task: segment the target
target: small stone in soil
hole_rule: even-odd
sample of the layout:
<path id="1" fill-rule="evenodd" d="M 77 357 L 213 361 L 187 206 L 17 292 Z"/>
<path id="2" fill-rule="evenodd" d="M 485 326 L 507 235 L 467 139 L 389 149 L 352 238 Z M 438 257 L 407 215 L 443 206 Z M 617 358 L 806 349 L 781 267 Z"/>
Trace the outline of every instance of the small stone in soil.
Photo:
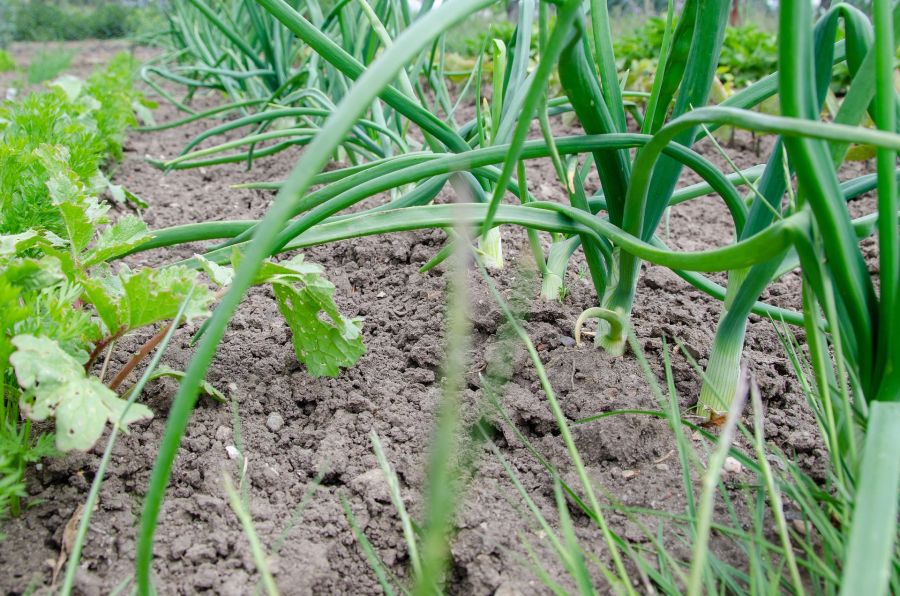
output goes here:
<path id="1" fill-rule="evenodd" d="M 561 344 L 566 347 L 574 347 L 575 345 L 575 340 L 572 338 L 568 336 L 560 336 L 559 339 Z"/>
<path id="2" fill-rule="evenodd" d="M 727 457 L 725 461 L 723 466 L 723 470 L 727 473 L 734 474 L 740 474 L 743 470 L 742 466 L 738 460 L 732 457 Z"/>
<path id="3" fill-rule="evenodd" d="M 276 412 L 273 412 L 267 417 L 266 422 L 266 426 L 270 431 L 278 433 L 284 425 L 284 420 L 282 416 Z"/>
<path id="4" fill-rule="evenodd" d="M 233 460 L 237 459 L 239 455 L 239 451 L 235 446 L 231 445 L 227 445 L 225 448 L 227 454 L 229 458 Z"/>
<path id="5" fill-rule="evenodd" d="M 228 427 L 224 425 L 221 425 L 217 427 L 215 434 L 215 438 L 220 441 L 224 441 L 230 438 L 232 430 Z"/>

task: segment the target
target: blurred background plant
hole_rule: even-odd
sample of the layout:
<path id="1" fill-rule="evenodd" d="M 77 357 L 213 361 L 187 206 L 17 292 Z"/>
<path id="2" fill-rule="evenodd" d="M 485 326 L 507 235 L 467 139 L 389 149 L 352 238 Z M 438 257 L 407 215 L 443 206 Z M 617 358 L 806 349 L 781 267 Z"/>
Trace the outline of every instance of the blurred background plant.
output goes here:
<path id="1" fill-rule="evenodd" d="M 48 81 L 58 76 L 69 67 L 75 54 L 74 52 L 61 48 L 39 50 L 27 65 L 27 79 L 30 84 L 35 85 Z"/>
<path id="2" fill-rule="evenodd" d="M 749 85 L 777 69 L 777 45 L 775 11 L 767 2 L 752 0 L 738 0 L 726 31 L 717 72 L 723 98 Z M 649 92 L 656 72 L 658 56 L 665 30 L 666 2 L 611 1 L 607 4 L 617 28 L 613 32 L 617 70 L 629 90 Z M 504 11 L 494 8 L 486 10 L 477 19 L 470 19 L 447 35 L 446 46 L 448 71 L 470 69 L 485 43 L 494 38 L 500 39 L 508 44 L 515 32 L 515 22 L 506 18 Z M 842 95 L 851 81 L 845 62 L 836 66 L 832 88 L 835 94 Z M 869 1 L 847 2 L 865 12 L 870 12 Z M 819 10 L 827 9 L 831 2 L 823 1 L 819 3 Z M 490 76 L 490 61 L 485 63 L 485 76 Z"/>
<path id="3" fill-rule="evenodd" d="M 12 56 L 8 51 L 4 50 L 0 50 L 0 72 L 7 72 L 15 70 L 16 66 L 15 62 Z"/>
<path id="4" fill-rule="evenodd" d="M 6 1 L 0 3 L 0 49 L 5 48 L 12 39 L 14 27 L 12 21 L 12 6 Z"/>
<path id="5" fill-rule="evenodd" d="M 0 5 L 0 48 L 12 41 L 67 41 L 87 39 L 115 39 L 136 36 L 152 31 L 155 26 L 164 22 L 161 9 L 163 2 L 152 0 L 111 1 L 107 0 L 69 0 L 59 1 L 37 0 L 1 0 Z"/>
<path id="6" fill-rule="evenodd" d="M 717 72 L 719 79 L 727 89 L 740 89 L 771 73 L 777 66 L 777 42 L 775 34 L 766 30 L 753 21 L 746 24 L 727 27 Z M 627 88 L 649 91 L 657 65 L 658 51 L 661 46 L 666 27 L 665 17 L 650 17 L 645 20 L 644 24 L 621 36 L 613 43 L 619 72 L 628 73 Z"/>

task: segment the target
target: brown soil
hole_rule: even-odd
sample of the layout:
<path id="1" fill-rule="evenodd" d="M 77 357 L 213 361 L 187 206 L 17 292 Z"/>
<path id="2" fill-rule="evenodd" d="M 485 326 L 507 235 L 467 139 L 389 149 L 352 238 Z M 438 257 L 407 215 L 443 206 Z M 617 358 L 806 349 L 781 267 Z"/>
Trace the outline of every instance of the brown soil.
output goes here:
<path id="1" fill-rule="evenodd" d="M 309 249 L 306 258 L 324 265 L 344 314 L 364 316 L 367 355 L 335 379 L 310 379 L 294 358 L 288 331 L 268 290 L 252 290 L 232 322 L 207 378 L 237 403 L 245 449 L 252 516 L 261 539 L 269 549 L 285 531 L 283 547 L 272 559 L 272 571 L 284 594 L 381 592 L 343 513 L 340 499 L 345 497 L 373 546 L 395 574 L 404 578 L 407 559 L 400 526 L 370 444 L 369 433 L 376 430 L 398 475 L 412 516 L 421 516 L 424 467 L 439 398 L 447 271 L 416 272 L 444 243 L 444 232 L 434 231 L 369 238 Z M 222 488 L 223 475 L 239 476 L 238 465 L 225 450 L 235 443 L 232 407 L 200 399 L 179 454 L 156 536 L 154 575 L 161 594 L 250 593 L 258 579 L 248 544 Z M 531 520 L 497 458 L 484 451 L 458 511 L 448 588 L 459 594 L 530 594 L 544 591 L 526 558 L 525 539 L 556 578 L 569 585 L 549 546 Z M 576 260 L 567 277 L 569 292 L 563 303 L 537 301 L 538 281 L 527 286 L 526 326 L 569 420 L 623 408 L 659 409 L 632 354 L 616 359 L 590 346 L 575 347 L 571 337 L 576 316 L 593 303 L 593 293 Z M 272 193 L 229 188 L 237 182 L 283 178 L 297 156 L 294 152 L 260 162 L 248 173 L 242 165 L 163 174 L 146 163 L 143 156 L 173 156 L 202 124 L 154 134 L 132 134 L 115 178 L 153 205 L 144 215 L 151 228 L 207 220 L 259 218 L 272 200 Z M 109 593 L 133 571 L 136 525 L 175 384 L 164 380 L 150 385 L 143 399 L 157 416 L 118 441 L 95 513 L 77 581 L 80 594 Z M 591 478 L 624 505 L 681 513 L 685 505 L 674 444 L 666 422 L 642 416 L 616 416 L 573 428 Z M 102 442 L 93 451 L 47 462 L 29 472 L 30 508 L 3 528 L 7 536 L 0 552 L 0 591 L 13 594 L 48 585 L 65 524 L 86 495 L 99 461 Z M 644 267 L 632 320 L 639 341 L 660 378 L 662 338 L 678 338 L 705 365 L 721 304 L 696 291 L 664 268 Z M 818 475 L 825 459 L 816 427 L 770 323 L 754 316 L 748 328 L 745 356 L 762 390 L 767 409 L 765 435 Z M 540 452 L 568 475 L 572 470 L 534 369 L 522 349 L 512 355 L 503 403 L 514 424 Z M 478 373 L 503 356 L 498 333 L 505 321 L 476 272 L 469 273 L 473 331 L 464 401 L 466 420 L 472 420 L 484 398 Z M 691 250 L 729 242 L 733 230 L 726 210 L 714 199 L 697 199 L 672 210 L 672 246 Z M 547 518 L 556 520 L 552 479 L 498 415 L 488 415 L 498 431 L 495 441 Z M 528 279 L 523 232 L 510 229 L 505 245 L 509 266 L 493 278 L 506 296 Z M 698 375 L 679 355 L 673 371 L 685 414 L 699 393 Z M 543 199 L 563 196 L 548 164 L 540 163 L 530 169 L 530 189 Z M 192 353 L 189 328 L 180 330 L 163 361 L 174 368 L 185 368 Z M 766 297 L 779 305 L 798 306 L 798 281 L 793 273 L 771 287 Z M 582 516 L 574 516 L 580 538 L 603 557 L 601 534 Z M 609 523 L 627 539 L 642 543 L 647 539 L 634 522 L 612 512 Z M 742 168 L 759 162 L 747 137 L 739 136 L 731 154 Z M 110 365 L 115 370 L 153 330 L 122 342 Z M 142 262 L 160 263 L 191 255 L 196 246 L 143 256 Z M 290 518 L 320 470 L 325 477 L 293 524 Z M 712 545 L 720 557 L 740 561 L 734 548 L 719 540 Z M 678 557 L 690 555 L 674 536 L 666 541 Z M 177 115 L 166 105 L 156 113 L 161 122 Z M 643 517 L 652 532 L 666 521 Z M 720 162 L 713 149 L 705 146 L 704 153 Z"/>
<path id="2" fill-rule="evenodd" d="M 124 40 L 86 40 L 69 42 L 14 42 L 8 49 L 17 67 L 14 71 L 0 73 L 0 100 L 5 99 L 7 88 L 16 88 L 20 97 L 30 90 L 38 90 L 41 85 L 31 86 L 27 83 L 26 68 L 40 52 L 65 52 L 72 56 L 70 67 L 63 73 L 85 78 L 98 68 L 104 68 L 115 53 L 122 51 L 132 51 L 140 60 L 145 60 L 154 54 L 149 48 L 134 45 Z"/>

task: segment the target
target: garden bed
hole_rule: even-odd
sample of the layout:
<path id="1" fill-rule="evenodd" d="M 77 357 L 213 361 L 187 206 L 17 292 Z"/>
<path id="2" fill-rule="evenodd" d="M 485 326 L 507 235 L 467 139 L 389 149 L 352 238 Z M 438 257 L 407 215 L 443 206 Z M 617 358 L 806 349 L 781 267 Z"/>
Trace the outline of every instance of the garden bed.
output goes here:
<path id="1" fill-rule="evenodd" d="M 295 360 L 288 330 L 268 289 L 253 289 L 231 323 L 207 378 L 233 402 L 221 404 L 203 397 L 193 415 L 175 467 L 156 538 L 154 573 L 160 593 L 249 594 L 258 578 L 247 540 L 222 488 L 222 476 L 247 474 L 255 529 L 272 555 L 272 573 L 284 593 L 379 593 L 381 589 L 347 521 L 341 502 L 344 498 L 375 549 L 395 574 L 405 576 L 406 552 L 400 525 L 368 436 L 375 429 L 400 477 L 404 498 L 414 517 L 420 513 L 424 470 L 439 400 L 444 328 L 446 264 L 425 274 L 416 271 L 443 246 L 445 234 L 434 231 L 363 238 L 305 250 L 308 259 L 322 265 L 337 289 L 335 297 L 344 314 L 363 317 L 367 355 L 335 379 L 311 379 Z M 570 422 L 614 409 L 660 409 L 633 354 L 618 359 L 588 345 L 574 346 L 575 318 L 595 301 L 579 255 L 567 280 L 568 293 L 562 303 L 538 301 L 539 279 L 530 271 L 524 232 L 505 228 L 506 269 L 491 273 L 504 295 L 524 297 L 526 326 Z M 483 451 L 457 514 L 448 589 L 461 594 L 529 594 L 545 589 L 529 569 L 525 540 L 551 572 L 561 570 L 497 458 Z M 248 172 L 243 164 L 164 174 L 146 163 L 145 156 L 170 157 L 206 125 L 199 123 L 161 132 L 131 135 L 113 179 L 151 203 L 143 217 L 152 229 L 199 221 L 260 218 L 270 203 L 272 192 L 230 188 L 236 183 L 284 178 L 297 157 L 293 150 L 259 162 Z M 76 585 L 82 594 L 108 594 L 133 574 L 137 520 L 176 383 L 168 380 L 151 383 L 143 399 L 157 416 L 118 441 L 91 525 Z M 684 508 L 680 469 L 667 421 L 642 415 L 618 415 L 575 427 L 575 441 L 597 486 L 624 506 L 680 513 Z M 48 461 L 29 475 L 30 508 L 5 525 L 6 538 L 0 550 L 0 592 L 19 593 L 50 584 L 67 523 L 86 496 L 102 451 L 103 440 L 91 452 Z M 765 435 L 816 477 L 826 462 L 815 419 L 804 400 L 771 322 L 755 316 L 749 322 L 744 356 L 761 388 L 766 410 Z M 633 315 L 634 330 L 658 377 L 662 375 L 662 341 L 678 340 L 704 365 L 722 304 L 691 288 L 667 269 L 645 265 Z M 507 354 L 498 334 L 505 318 L 474 270 L 469 274 L 472 325 L 464 412 L 468 422 L 483 414 L 496 430 L 494 439 L 539 507 L 555 520 L 554 484 L 540 462 L 500 416 L 486 406 L 478 373 Z M 512 422 L 539 452 L 566 473 L 572 468 L 532 366 L 522 348 L 514 349 L 502 403 Z M 679 205 L 671 212 L 672 247 L 689 250 L 727 244 L 734 232 L 723 204 L 707 197 Z M 674 375 L 682 409 L 687 411 L 700 392 L 699 376 L 679 353 L 674 357 Z M 529 189 L 541 198 L 563 200 L 549 161 L 530 165 Z M 789 273 L 762 298 L 778 306 L 799 307 L 799 277 Z M 162 361 L 183 370 L 191 355 L 192 326 L 179 330 Z M 760 162 L 749 135 L 738 134 L 730 154 L 740 168 Z M 611 512 L 611 527 L 637 544 L 647 539 L 638 522 Z M 602 556 L 603 546 L 595 526 L 576 514 L 574 522 L 582 540 Z M 192 255 L 185 247 L 141 255 L 133 262 L 167 262 Z M 712 551 L 737 564 L 741 556 L 729 541 L 714 537 Z M 120 366 L 151 332 L 128 340 L 112 358 Z M 739 472 L 726 479 L 736 496 L 756 478 Z M 674 555 L 689 558 L 689 548 L 663 530 L 664 541 Z M 108 44 L 97 45 L 75 58 L 101 61 Z M 708 141 L 697 149 L 724 168 L 728 168 Z M 655 533 L 663 518 L 642 514 L 637 519 Z M 174 108 L 163 104 L 155 114 L 160 122 L 177 117 Z M 852 211 L 871 212 L 873 199 L 864 197 Z M 231 456 L 242 443 L 246 466 Z"/>

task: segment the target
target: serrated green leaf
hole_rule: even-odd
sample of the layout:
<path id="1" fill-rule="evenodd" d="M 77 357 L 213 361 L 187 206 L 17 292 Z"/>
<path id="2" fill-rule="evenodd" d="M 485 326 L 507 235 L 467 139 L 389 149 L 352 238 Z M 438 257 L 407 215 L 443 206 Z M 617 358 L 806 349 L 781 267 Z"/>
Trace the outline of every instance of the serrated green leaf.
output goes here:
<path id="1" fill-rule="evenodd" d="M 72 75 L 63 75 L 48 84 L 52 87 L 56 87 L 62 90 L 70 101 L 74 102 L 79 96 L 84 88 L 85 82 L 81 79 Z"/>
<path id="2" fill-rule="evenodd" d="M 212 282 L 221 287 L 230 285 L 234 276 L 234 270 L 229 267 L 223 266 L 213 262 L 198 254 L 195 254 L 194 257 L 200 265 L 201 269 L 205 272 Z"/>
<path id="3" fill-rule="evenodd" d="M 45 256 L 39 259 L 29 258 L 15 259 L 7 263 L 3 272 L 3 276 L 8 282 L 24 291 L 36 291 L 63 282 L 66 278 L 62 270 L 62 264 L 58 258 L 51 256 Z"/>
<path id="4" fill-rule="evenodd" d="M 132 108 L 141 123 L 146 126 L 155 126 L 156 122 L 153 113 L 150 108 L 152 107 L 156 107 L 155 103 L 152 105 L 146 105 L 151 102 L 134 101 L 131 105 Z"/>
<path id="5" fill-rule="evenodd" d="M 348 367 L 354 364 L 365 352 L 361 331 L 362 324 L 360 319 L 345 319 L 335 310 L 324 308 L 322 288 L 315 289 L 305 286 L 278 283 L 273 285 L 279 309 L 292 331 L 292 340 L 298 360 L 305 365 L 311 376 L 338 376 L 341 367 Z M 324 321 L 318 317 L 323 310 L 331 321 Z"/>
<path id="6" fill-rule="evenodd" d="M 56 446 L 60 451 L 87 450 L 99 439 L 108 419 L 116 420 L 107 402 L 116 399 L 113 392 L 106 387 L 97 379 L 92 377 L 70 381 L 49 387 L 41 387 L 36 394 L 36 404 L 31 416 L 37 420 L 42 420 L 55 413 L 56 419 Z"/>
<path id="7" fill-rule="evenodd" d="M 323 270 L 319 264 L 305 262 L 304 256 L 300 254 L 289 260 L 281 262 L 264 261 L 261 265 L 259 271 L 254 279 L 253 284 L 258 285 L 277 282 L 286 278 L 298 278 L 303 275 L 321 275 Z M 243 256 L 236 246 L 231 253 L 232 268 L 237 269 Z"/>
<path id="8" fill-rule="evenodd" d="M 30 310 L 29 316 L 16 327 L 15 335 L 26 335 L 50 337 L 77 362 L 82 365 L 88 361 L 90 345 L 100 339 L 101 335 L 96 323 L 86 309 L 72 307 L 82 298 L 83 290 L 78 284 L 65 282 L 43 290 L 31 296 L 23 305 Z"/>
<path id="9" fill-rule="evenodd" d="M 69 152 L 64 146 L 44 144 L 34 150 L 34 154 L 47 171 L 48 177 L 46 184 L 51 199 L 61 214 L 68 238 L 74 252 L 78 253 L 85 249 L 93 238 L 96 226 L 108 222 L 106 215 L 109 205 L 100 204 L 96 197 L 92 196 L 79 177 L 69 166 Z"/>
<path id="10" fill-rule="evenodd" d="M 120 277 L 108 274 L 106 275 L 98 275 L 94 277 L 81 279 L 80 282 L 84 289 L 85 295 L 88 301 L 93 304 L 98 315 L 106 327 L 109 334 L 113 333 L 124 326 L 120 312 L 120 304 L 123 291 Z"/>
<path id="11" fill-rule="evenodd" d="M 14 356 L 17 377 L 21 386 L 27 390 L 39 384 L 46 385 L 59 385 L 79 376 L 84 376 L 83 366 L 62 350 L 55 341 L 44 337 L 36 337 L 29 335 L 17 335 L 12 341 L 18 350 Z M 44 414 L 40 419 L 44 419 L 47 414 L 43 409 L 39 411 Z"/>
<path id="12" fill-rule="evenodd" d="M 271 283 L 279 309 L 292 331 L 292 342 L 298 359 L 312 376 L 337 376 L 341 368 L 352 366 L 365 352 L 362 336 L 362 318 L 347 319 L 341 314 L 333 300 L 334 286 L 323 276 L 321 265 L 305 262 L 302 254 L 287 261 L 279 262 L 263 262 L 253 284 Z M 232 264 L 236 269 L 243 255 L 236 248 L 232 253 Z"/>
<path id="13" fill-rule="evenodd" d="M 141 198 L 123 186 L 121 185 L 114 184 L 107 180 L 106 183 L 106 187 L 114 200 L 118 203 L 122 203 L 129 202 L 140 208 L 145 209 L 149 207 L 149 204 Z"/>
<path id="14" fill-rule="evenodd" d="M 59 145 L 42 144 L 32 152 L 44 167 L 48 176 L 47 185 L 52 199 L 56 202 L 68 202 L 75 201 L 82 195 L 82 185 L 77 175 L 72 170 L 69 164 L 70 156 L 69 151 L 65 146 Z"/>
<path id="15" fill-rule="evenodd" d="M 0 275 L 0 375 L 4 375 L 8 363 L 8 359 L 14 348 L 11 342 L 14 326 L 28 315 L 27 309 L 19 303 L 20 290 Z"/>
<path id="16" fill-rule="evenodd" d="M 282 264 L 268 263 L 263 267 L 269 274 L 279 309 L 292 331 L 292 340 L 298 360 L 305 365 L 309 374 L 313 376 L 337 376 L 341 368 L 353 365 L 365 352 L 362 336 L 362 320 L 358 318 L 349 319 L 342 316 L 333 300 L 334 286 L 321 275 L 321 268 L 315 265 L 302 262 L 302 256 Z"/>
<path id="17" fill-rule="evenodd" d="M 261 267 L 255 283 L 259 284 L 266 283 L 274 283 L 294 278 L 301 279 L 305 276 L 321 276 L 323 272 L 322 268 L 319 264 L 305 262 L 302 254 L 288 261 L 279 263 L 273 262 L 265 262 Z"/>
<path id="18" fill-rule="evenodd" d="M 174 317 L 184 299 L 196 284 L 197 272 L 182 266 L 174 266 L 156 270 L 147 268 L 123 279 L 125 321 L 130 330 Z M 189 322 L 196 318 L 203 318 L 209 316 L 208 308 L 213 299 L 206 287 L 199 284 L 194 290 L 191 301 L 185 312 L 185 320 Z"/>
<path id="19" fill-rule="evenodd" d="M 35 420 L 43 420 L 55 415 L 57 428 L 56 445 L 62 451 L 90 449 L 102 433 L 107 421 L 114 424 L 118 422 L 127 404 L 95 377 L 87 376 L 82 366 L 54 341 L 46 337 L 37 337 L 29 335 L 17 335 L 11 342 L 18 349 L 8 358 L 15 370 L 19 383 L 26 392 L 23 413 Z M 147 407 L 140 404 L 133 404 L 123 422 L 124 426 L 141 419 L 152 417 L 152 413 Z"/>
<path id="20" fill-rule="evenodd" d="M 75 253 L 81 252 L 90 242 L 93 236 L 95 227 L 83 205 L 71 202 L 62 202 L 57 205 L 63 219 L 66 229 L 69 241 Z"/>
<path id="21" fill-rule="evenodd" d="M 56 204 L 79 204 L 85 193 L 85 188 L 80 181 L 75 178 L 74 174 L 70 171 L 53 173 L 46 183 L 52 200 Z"/>
<path id="22" fill-rule="evenodd" d="M 35 245 L 39 240 L 38 234 L 32 230 L 28 230 L 19 234 L 9 235 L 0 235 L 0 257 L 14 256 L 20 252 L 25 250 Z"/>
<path id="23" fill-rule="evenodd" d="M 126 253 L 147 240 L 149 236 L 146 224 L 138 217 L 129 215 L 121 218 L 114 224 L 104 229 L 100 234 L 97 240 L 84 257 L 83 262 L 84 267 L 90 267 Z"/>
<path id="24" fill-rule="evenodd" d="M 123 328 L 130 330 L 173 318 L 179 309 L 180 305 L 196 282 L 198 272 L 181 266 L 174 266 L 161 269 L 146 268 L 135 272 L 123 266 L 118 275 L 102 275 L 80 280 L 86 295 L 97 311 L 109 331 Z M 207 288 L 200 284 L 193 292 L 185 317 L 188 321 L 209 315 L 209 307 L 214 299 Z"/>

